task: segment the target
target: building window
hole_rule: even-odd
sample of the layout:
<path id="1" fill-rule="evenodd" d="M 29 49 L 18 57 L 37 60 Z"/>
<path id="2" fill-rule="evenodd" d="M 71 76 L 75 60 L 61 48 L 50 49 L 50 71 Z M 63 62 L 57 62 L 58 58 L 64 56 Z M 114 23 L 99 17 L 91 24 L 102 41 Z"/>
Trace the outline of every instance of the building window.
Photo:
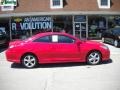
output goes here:
<path id="1" fill-rule="evenodd" d="M 63 0 L 50 0 L 50 6 L 52 9 L 63 8 Z"/>
<path id="2" fill-rule="evenodd" d="M 53 0 L 53 6 L 60 6 L 60 0 Z"/>
<path id="3" fill-rule="evenodd" d="M 110 8 L 110 0 L 97 0 L 98 2 L 98 4 L 99 8 L 108 9 Z"/>
<path id="4" fill-rule="evenodd" d="M 101 6 L 108 6 L 108 0 L 101 0 Z"/>

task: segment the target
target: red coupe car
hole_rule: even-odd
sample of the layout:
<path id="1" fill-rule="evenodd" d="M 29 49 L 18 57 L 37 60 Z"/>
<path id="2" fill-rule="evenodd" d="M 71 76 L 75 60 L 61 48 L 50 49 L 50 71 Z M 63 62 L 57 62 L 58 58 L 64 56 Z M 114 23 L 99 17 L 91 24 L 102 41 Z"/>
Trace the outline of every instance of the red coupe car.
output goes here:
<path id="1" fill-rule="evenodd" d="M 89 64 L 94 65 L 98 64 L 102 61 L 105 61 L 110 59 L 110 52 L 108 47 L 103 44 L 98 42 L 85 40 L 81 40 L 71 35 L 64 33 L 59 33 L 50 32 L 46 33 L 41 33 L 33 36 L 27 39 L 22 41 L 23 40 L 18 40 L 11 42 L 10 41 L 9 47 L 6 51 L 6 56 L 8 61 L 16 63 L 22 63 L 23 66 L 27 68 L 31 68 L 35 67 L 39 62 L 39 64 L 52 63 L 57 63 L 74 62 L 86 62 Z"/>

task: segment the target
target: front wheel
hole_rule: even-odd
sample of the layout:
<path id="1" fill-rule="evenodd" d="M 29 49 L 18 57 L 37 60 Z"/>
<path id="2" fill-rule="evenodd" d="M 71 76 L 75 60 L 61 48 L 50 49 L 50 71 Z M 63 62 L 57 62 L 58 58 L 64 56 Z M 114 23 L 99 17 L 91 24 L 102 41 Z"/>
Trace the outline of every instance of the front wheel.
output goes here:
<path id="1" fill-rule="evenodd" d="M 100 63 L 101 59 L 101 54 L 99 52 L 95 51 L 91 52 L 89 55 L 88 53 L 87 59 L 87 63 L 91 65 L 96 65 Z"/>
<path id="2" fill-rule="evenodd" d="M 29 54 L 25 55 L 22 59 L 22 65 L 26 68 L 34 68 L 37 64 L 37 59 L 34 55 Z"/>

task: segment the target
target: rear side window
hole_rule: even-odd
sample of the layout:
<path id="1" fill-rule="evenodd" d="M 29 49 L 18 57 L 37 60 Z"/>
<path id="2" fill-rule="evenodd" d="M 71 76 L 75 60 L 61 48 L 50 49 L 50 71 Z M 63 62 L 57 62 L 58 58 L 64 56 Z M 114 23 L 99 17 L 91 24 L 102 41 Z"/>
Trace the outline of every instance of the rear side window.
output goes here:
<path id="1" fill-rule="evenodd" d="M 41 37 L 33 41 L 36 42 L 51 42 L 51 36 L 43 36 L 45 37 Z"/>

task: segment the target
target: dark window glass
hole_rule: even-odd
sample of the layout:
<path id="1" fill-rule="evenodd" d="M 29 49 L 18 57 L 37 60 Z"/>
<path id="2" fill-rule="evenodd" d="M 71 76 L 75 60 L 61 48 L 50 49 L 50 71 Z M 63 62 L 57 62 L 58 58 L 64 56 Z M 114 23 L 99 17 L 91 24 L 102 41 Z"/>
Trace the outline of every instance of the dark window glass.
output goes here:
<path id="1" fill-rule="evenodd" d="M 120 28 L 117 28 L 112 30 L 113 34 L 120 35 Z"/>
<path id="2" fill-rule="evenodd" d="M 71 38 L 66 36 L 58 36 L 58 42 L 61 43 L 73 43 L 75 41 Z"/>
<path id="3" fill-rule="evenodd" d="M 108 0 L 101 0 L 101 5 L 103 5 L 107 6 L 108 4 Z"/>
<path id="4" fill-rule="evenodd" d="M 2 35 L 2 31 L 0 29 L 0 35 Z"/>
<path id="5" fill-rule="evenodd" d="M 33 41 L 36 42 L 51 42 L 51 37 L 49 36 L 43 36 L 45 37 L 41 37 Z"/>
<path id="6" fill-rule="evenodd" d="M 53 6 L 60 6 L 60 0 L 53 0 Z"/>
<path id="7" fill-rule="evenodd" d="M 1 29 L 0 31 L 0 36 L 5 36 L 5 31 L 4 33 Z"/>
<path id="8" fill-rule="evenodd" d="M 74 17 L 74 21 L 77 22 L 86 22 L 86 16 L 84 15 L 77 15 Z"/>

